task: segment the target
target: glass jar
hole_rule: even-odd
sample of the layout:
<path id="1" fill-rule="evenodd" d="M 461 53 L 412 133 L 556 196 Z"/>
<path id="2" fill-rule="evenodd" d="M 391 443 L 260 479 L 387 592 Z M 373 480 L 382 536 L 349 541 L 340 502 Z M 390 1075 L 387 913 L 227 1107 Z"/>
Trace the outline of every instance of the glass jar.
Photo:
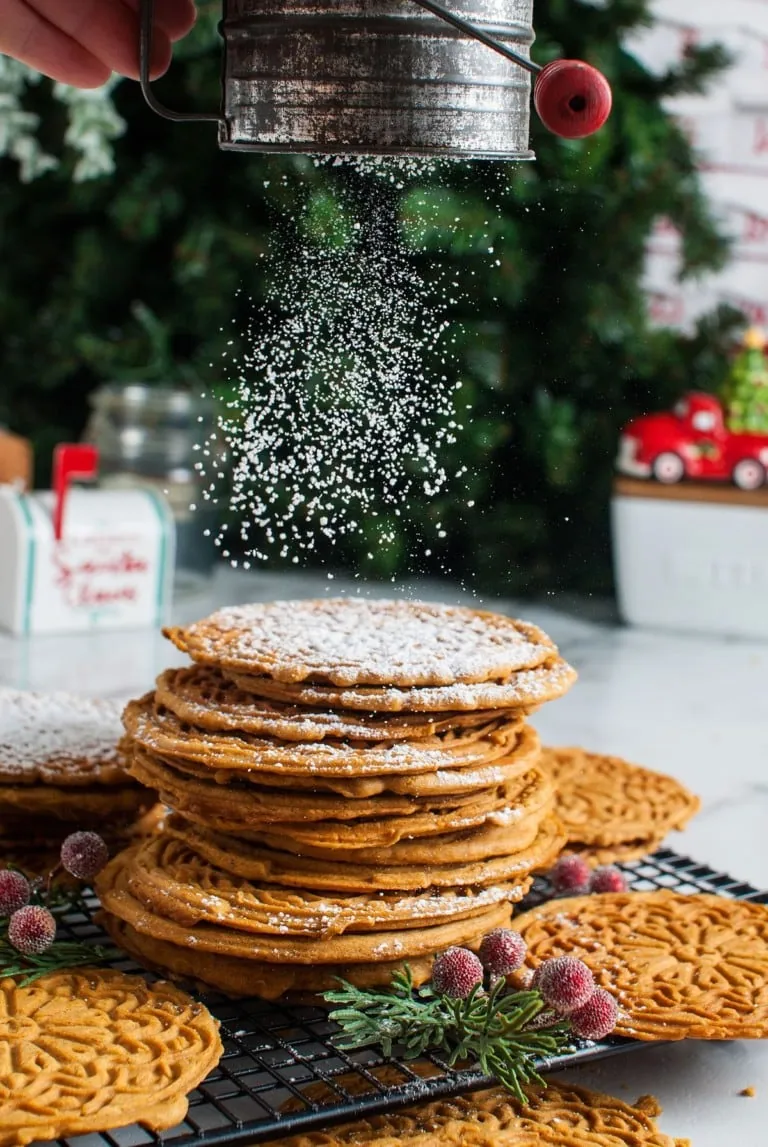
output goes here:
<path id="1" fill-rule="evenodd" d="M 83 438 L 98 448 L 100 460 L 99 485 L 110 488 L 148 486 L 164 494 L 171 507 L 176 525 L 176 581 L 180 588 L 194 585 L 211 572 L 217 553 L 214 542 L 218 521 L 217 509 L 202 498 L 202 482 L 194 464 L 201 458 L 199 448 L 205 444 L 215 426 L 215 402 L 181 387 L 153 386 L 131 382 L 106 384 L 90 396 L 91 413 Z"/>

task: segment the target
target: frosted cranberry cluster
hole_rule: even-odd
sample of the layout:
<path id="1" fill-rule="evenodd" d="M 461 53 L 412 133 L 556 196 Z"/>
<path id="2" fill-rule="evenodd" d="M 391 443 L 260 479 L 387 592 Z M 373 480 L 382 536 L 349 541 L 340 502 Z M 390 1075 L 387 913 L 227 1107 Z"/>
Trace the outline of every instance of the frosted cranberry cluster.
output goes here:
<path id="1" fill-rule="evenodd" d="M 587 1040 L 601 1040 L 614 1029 L 618 1018 L 618 1008 L 615 1000 L 608 992 L 596 987 L 592 973 L 582 961 L 570 956 L 561 956 L 544 961 L 535 971 L 530 987 L 539 991 L 546 1005 L 559 1018 L 566 1018 L 573 1034 Z M 525 961 L 527 946 L 522 936 L 510 929 L 498 928 L 484 937 L 477 954 L 463 947 L 451 947 L 435 959 L 430 983 L 435 992 L 457 999 L 466 999 L 476 988 L 482 988 L 488 977 L 491 982 L 520 969 Z"/>
<path id="2" fill-rule="evenodd" d="M 0 917 L 8 917 L 7 934 L 8 942 L 24 956 L 40 956 L 53 944 L 56 934 L 56 921 L 50 910 L 42 904 L 30 904 L 35 890 L 23 873 L 8 868 L 0 870 Z M 92 880 L 108 861 L 108 851 L 104 840 L 96 832 L 80 831 L 69 835 L 61 846 L 60 863 L 49 876 L 47 886 L 58 870 L 63 869 L 79 880 Z"/>

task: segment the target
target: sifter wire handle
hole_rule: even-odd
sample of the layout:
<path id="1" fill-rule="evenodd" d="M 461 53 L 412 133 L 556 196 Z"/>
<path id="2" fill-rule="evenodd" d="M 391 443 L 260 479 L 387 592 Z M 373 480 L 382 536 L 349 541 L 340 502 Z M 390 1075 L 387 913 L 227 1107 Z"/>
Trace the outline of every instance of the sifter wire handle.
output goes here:
<path id="1" fill-rule="evenodd" d="M 154 0 L 140 0 L 140 42 L 139 46 L 140 84 L 145 101 L 155 113 L 169 120 L 177 122 L 214 122 L 225 127 L 225 122 L 222 116 L 216 113 L 181 113 L 168 108 L 157 99 L 152 89 L 150 76 L 153 34 Z"/>
<path id="2" fill-rule="evenodd" d="M 512 49 L 461 17 L 454 14 L 434 0 L 413 0 L 417 4 L 481 43 L 533 74 L 539 74 L 543 67 L 520 53 Z"/>

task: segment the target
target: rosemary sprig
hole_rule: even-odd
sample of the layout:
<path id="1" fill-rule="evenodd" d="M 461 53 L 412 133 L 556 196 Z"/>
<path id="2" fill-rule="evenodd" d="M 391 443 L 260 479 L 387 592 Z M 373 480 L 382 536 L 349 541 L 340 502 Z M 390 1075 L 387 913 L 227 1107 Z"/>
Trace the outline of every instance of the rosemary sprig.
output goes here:
<path id="1" fill-rule="evenodd" d="M 4 921 L 0 927 L 0 978 L 18 978 L 20 986 L 25 987 L 46 974 L 61 971 L 66 971 L 78 966 L 99 964 L 117 953 L 99 946 L 69 941 L 55 941 L 40 955 L 26 955 L 21 953 L 7 940 L 7 925 Z"/>
<path id="2" fill-rule="evenodd" d="M 340 1048 L 348 1050 L 377 1044 L 388 1058 L 395 1044 L 402 1049 L 403 1059 L 414 1059 L 430 1049 L 446 1053 L 449 1066 L 468 1060 L 475 1060 L 486 1074 L 494 1076 L 519 1099 L 524 1102 L 523 1086 L 530 1082 L 544 1083 L 535 1066 L 536 1060 L 563 1052 L 574 1045 L 567 1021 L 555 1019 L 550 1024 L 546 1005 L 538 990 L 509 992 L 502 978 L 487 992 L 478 986 L 463 1000 L 435 993 L 429 986 L 414 990 L 410 967 L 394 974 L 391 990 L 362 990 L 341 979 L 340 989 L 325 993 L 326 1002 L 341 1005 L 328 1017 L 343 1029 L 334 1040 Z"/>

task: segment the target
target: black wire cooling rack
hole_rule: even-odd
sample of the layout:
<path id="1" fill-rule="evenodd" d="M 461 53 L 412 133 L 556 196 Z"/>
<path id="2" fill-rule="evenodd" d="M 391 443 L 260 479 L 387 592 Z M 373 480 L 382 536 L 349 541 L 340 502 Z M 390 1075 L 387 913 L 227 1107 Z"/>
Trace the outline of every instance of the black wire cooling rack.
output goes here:
<path id="1" fill-rule="evenodd" d="M 234 1001 L 215 995 L 201 997 L 220 1021 L 224 1053 L 216 1070 L 190 1095 L 189 1111 L 183 1123 L 158 1135 L 134 1125 L 110 1132 L 69 1137 L 47 1147 L 143 1147 L 162 1143 L 180 1147 L 208 1147 L 225 1144 L 254 1144 L 350 1119 L 381 1113 L 419 1100 L 444 1098 L 486 1086 L 493 1081 L 474 1068 L 450 1069 L 438 1055 L 407 1063 L 382 1057 L 374 1048 L 343 1053 L 331 1043 L 334 1029 L 322 1007 L 281 1005 L 258 1000 Z M 633 890 L 642 891 L 665 888 L 689 894 L 706 892 L 768 904 L 768 893 L 666 849 L 623 866 Z M 611 1038 L 540 1063 L 540 1070 L 549 1072 L 643 1047 L 640 1042 Z M 110 943 L 90 916 L 97 903 L 91 900 L 87 911 L 74 911 L 61 918 L 60 936 L 85 941 Z M 536 883 L 525 904 L 529 905 L 547 898 L 546 884 Z M 132 960 L 116 959 L 111 965 L 124 971 L 141 971 Z"/>

